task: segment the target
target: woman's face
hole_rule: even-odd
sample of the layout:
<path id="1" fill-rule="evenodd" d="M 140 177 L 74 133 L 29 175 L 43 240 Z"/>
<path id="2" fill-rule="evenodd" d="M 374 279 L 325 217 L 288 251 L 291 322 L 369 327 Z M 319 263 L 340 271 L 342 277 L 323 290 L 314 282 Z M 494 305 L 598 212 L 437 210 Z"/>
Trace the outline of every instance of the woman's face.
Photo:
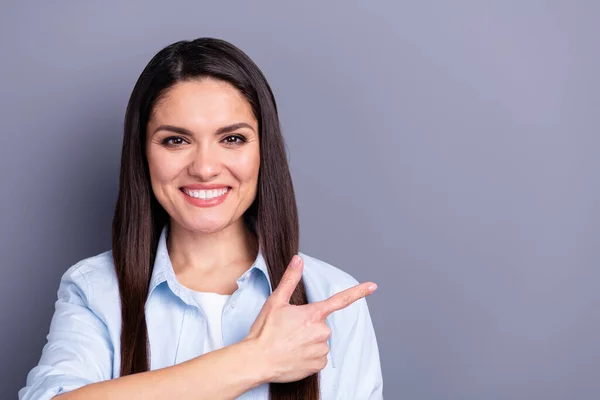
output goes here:
<path id="1" fill-rule="evenodd" d="M 255 199 L 257 187 L 260 162 L 258 126 L 250 105 L 239 91 L 230 84 L 222 81 L 207 78 L 202 80 L 179 82 L 169 89 L 164 97 L 155 106 L 147 126 L 146 152 L 153 191 L 158 201 L 170 216 L 172 221 L 189 230 L 205 233 L 217 232 L 235 223 L 242 223 L 241 217 Z"/>

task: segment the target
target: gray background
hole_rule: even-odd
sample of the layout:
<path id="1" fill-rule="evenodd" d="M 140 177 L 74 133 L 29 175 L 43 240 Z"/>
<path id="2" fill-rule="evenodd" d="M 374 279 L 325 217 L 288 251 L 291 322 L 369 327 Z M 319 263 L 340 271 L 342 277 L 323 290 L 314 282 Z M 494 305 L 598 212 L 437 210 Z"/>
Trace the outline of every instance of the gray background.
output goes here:
<path id="1" fill-rule="evenodd" d="M 368 300 L 379 341 L 386 399 L 591 399 L 600 397 L 599 185 L 600 113 L 599 5 L 597 1 L 419 1 L 394 2 L 337 1 L 169 2 L 147 1 L 59 2 L 2 2 L 0 18 L 1 223 L 0 340 L 0 392 L 8 396 L 24 385 L 26 373 L 37 363 L 49 326 L 61 274 L 74 262 L 109 249 L 111 219 L 116 195 L 124 110 L 135 81 L 146 63 L 159 49 L 177 40 L 211 35 L 229 40 L 247 52 L 266 73 L 278 101 L 300 208 L 302 250 L 346 270 L 360 281 L 373 280 L 381 287 Z"/>

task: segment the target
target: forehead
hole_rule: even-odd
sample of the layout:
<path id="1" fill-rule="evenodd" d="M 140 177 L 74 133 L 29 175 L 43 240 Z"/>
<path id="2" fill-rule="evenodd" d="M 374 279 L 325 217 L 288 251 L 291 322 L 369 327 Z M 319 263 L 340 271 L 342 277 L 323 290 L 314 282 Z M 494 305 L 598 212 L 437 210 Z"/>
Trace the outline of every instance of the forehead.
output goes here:
<path id="1" fill-rule="evenodd" d="M 155 104 L 149 123 L 168 123 L 184 125 L 191 129 L 195 127 L 218 127 L 237 122 L 246 122 L 254 126 L 256 122 L 250 104 L 242 94 L 230 83 L 210 78 L 205 78 L 200 80 L 186 81 L 180 81 L 167 90 L 163 96 Z"/>

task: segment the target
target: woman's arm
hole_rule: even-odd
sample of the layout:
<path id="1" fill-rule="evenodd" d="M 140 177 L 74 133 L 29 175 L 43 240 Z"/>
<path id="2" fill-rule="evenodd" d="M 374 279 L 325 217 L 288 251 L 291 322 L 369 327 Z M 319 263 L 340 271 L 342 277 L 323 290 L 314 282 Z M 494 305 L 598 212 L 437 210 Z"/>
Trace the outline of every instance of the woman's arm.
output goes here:
<path id="1" fill-rule="evenodd" d="M 82 399 L 232 399 L 262 383 L 298 381 L 325 368 L 328 350 L 327 341 L 332 332 L 325 323 L 326 316 L 347 308 L 344 328 L 346 332 L 337 351 L 341 355 L 340 384 L 337 393 L 345 393 L 341 398 L 382 400 L 382 384 L 377 345 L 367 305 L 364 297 L 372 293 L 371 282 L 356 285 L 340 292 L 325 300 L 300 306 L 289 304 L 290 298 L 302 276 L 303 264 L 300 257 L 293 257 L 297 262 L 289 265 L 278 286 L 268 298 L 245 339 L 235 344 L 167 368 L 111 379 L 114 359 L 113 346 L 106 326 L 89 305 L 89 286 L 83 273 L 75 266 L 68 270 L 61 281 L 56 309 L 40 362 L 27 376 L 27 386 L 19 391 L 19 400 Z"/>
<path id="2" fill-rule="evenodd" d="M 26 386 L 18 392 L 19 400 L 81 399 L 109 398 L 114 399 L 230 399 L 268 380 L 269 376 L 263 375 L 267 370 L 255 341 L 247 339 L 232 345 L 171 367 L 112 379 L 115 353 L 107 326 L 95 312 L 91 302 L 92 289 L 79 265 L 75 265 L 66 271 L 61 279 L 49 332 L 39 363 L 28 373 Z"/>
<path id="3" fill-rule="evenodd" d="M 233 399 L 254 387 L 267 381 L 266 369 L 259 363 L 260 359 L 258 349 L 253 340 L 248 339 L 206 354 L 193 359 L 170 367 L 127 376 L 88 385 L 76 390 L 54 397 L 61 400 L 74 400 L 83 399 L 90 400 L 111 398 L 115 400 L 148 399 Z"/>

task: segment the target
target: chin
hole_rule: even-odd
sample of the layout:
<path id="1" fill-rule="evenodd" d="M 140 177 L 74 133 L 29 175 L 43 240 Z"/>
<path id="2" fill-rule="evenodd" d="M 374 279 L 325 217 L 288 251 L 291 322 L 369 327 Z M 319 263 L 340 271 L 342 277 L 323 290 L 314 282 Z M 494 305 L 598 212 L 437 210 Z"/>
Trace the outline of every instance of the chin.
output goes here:
<path id="1" fill-rule="evenodd" d="M 187 223 L 185 225 L 188 229 L 195 232 L 207 234 L 214 233 L 220 231 L 224 229 L 229 225 L 229 221 L 219 220 L 195 219 L 197 220 L 191 220 Z"/>

